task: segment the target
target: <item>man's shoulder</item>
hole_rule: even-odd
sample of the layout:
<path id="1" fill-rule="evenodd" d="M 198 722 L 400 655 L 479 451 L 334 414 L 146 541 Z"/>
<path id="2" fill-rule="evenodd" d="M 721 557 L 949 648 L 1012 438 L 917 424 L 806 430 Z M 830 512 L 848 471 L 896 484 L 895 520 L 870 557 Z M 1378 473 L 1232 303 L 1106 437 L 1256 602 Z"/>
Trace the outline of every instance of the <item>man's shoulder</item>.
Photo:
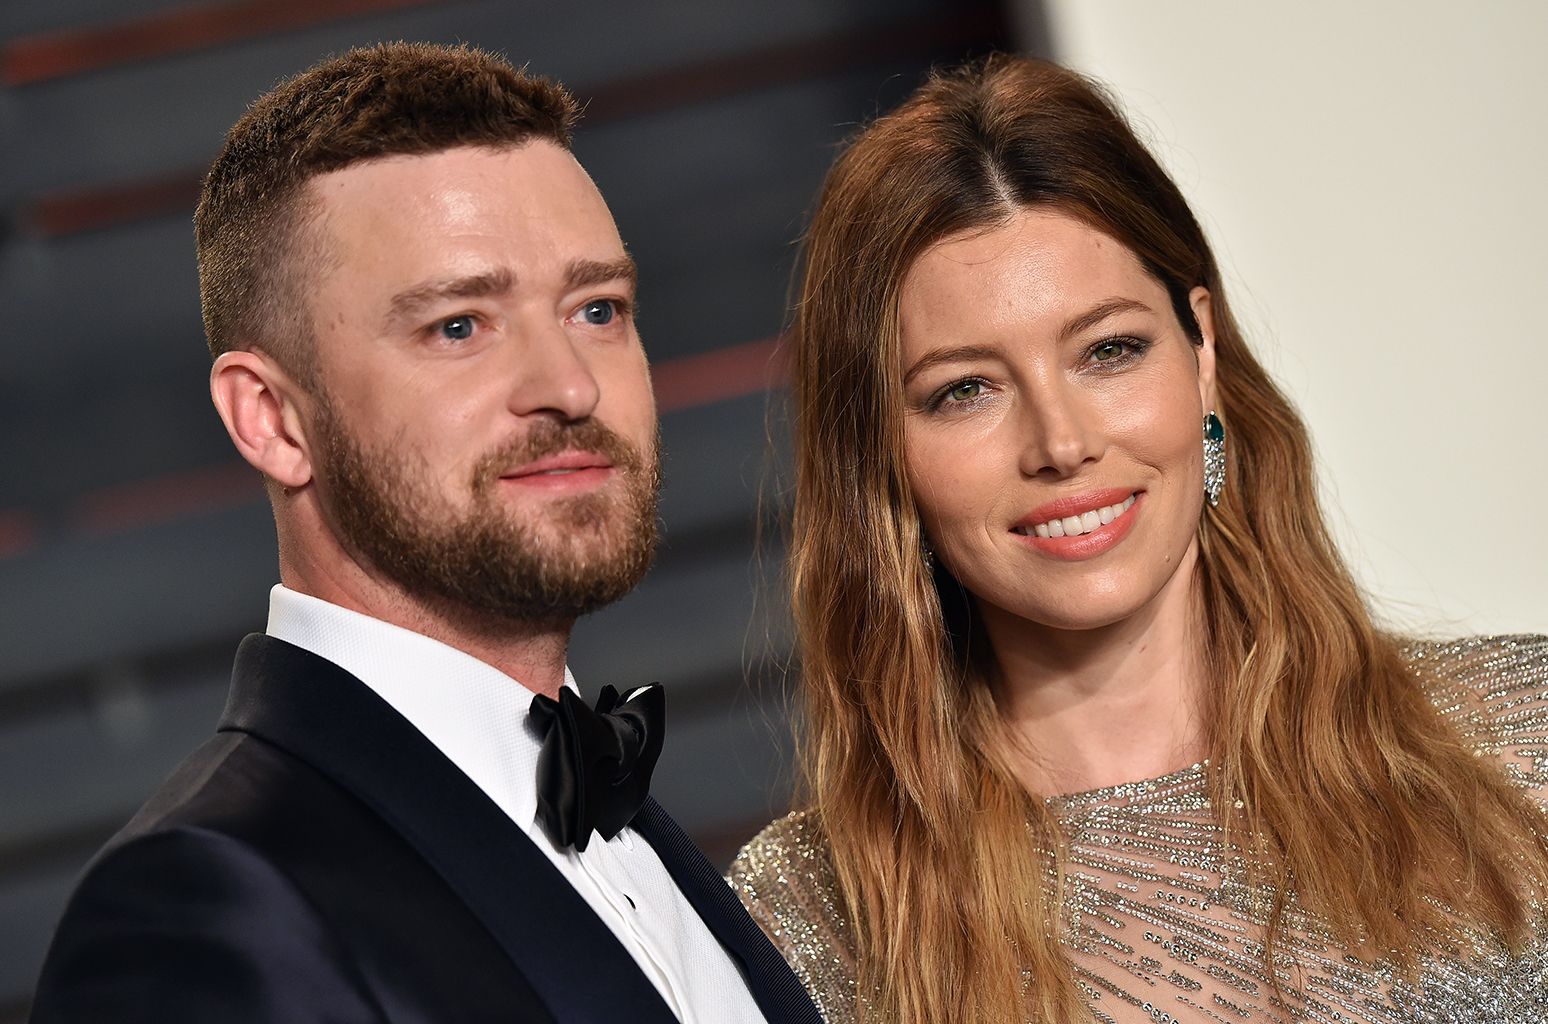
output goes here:
<path id="1" fill-rule="evenodd" d="M 345 961 L 339 941 L 316 907 L 271 858 L 229 832 L 192 823 L 179 813 L 141 814 L 93 859 L 72 894 L 49 951 L 37 989 L 31 1020 L 35 1022 L 101 1020 L 318 1020 L 307 1000 L 323 992 L 331 1005 L 326 1019 L 374 1021 L 382 1017 L 371 996 L 336 968 Z"/>
<path id="2" fill-rule="evenodd" d="M 399 1009 L 413 1002 L 417 1014 L 441 1006 L 449 1019 L 495 1019 L 550 1020 L 524 977 L 470 906 L 383 812 L 299 756 L 258 736 L 228 730 L 195 751 L 89 865 L 66 906 L 39 983 L 34 1021 L 153 1021 L 383 1021 L 381 993 L 391 991 Z"/>
<path id="3" fill-rule="evenodd" d="M 327 842 L 295 842 L 298 828 L 310 830 L 319 820 L 337 827 L 346 816 L 345 799 L 313 771 L 282 750 L 243 732 L 223 731 L 214 735 L 182 761 L 128 822 L 87 863 L 67 910 L 66 921 L 101 917 L 152 920 L 159 914 L 177 915 L 184 908 L 214 909 L 213 898 L 258 906 L 282 904 L 281 891 L 305 903 L 302 888 L 291 875 L 296 853 L 304 851 L 311 857 L 330 849 Z"/>
<path id="4" fill-rule="evenodd" d="M 184 759 L 97 856 L 99 860 L 123 846 L 161 834 L 178 832 L 188 835 L 222 835 L 239 842 L 260 845 L 265 833 L 285 824 L 285 807 L 326 797 L 330 784 L 297 758 L 261 739 L 239 731 L 218 732 Z"/>
<path id="5" fill-rule="evenodd" d="M 330 888 L 339 880 L 370 874 L 370 865 L 391 854 L 396 838 L 389 826 L 348 792 L 294 755 L 262 739 L 240 731 L 220 731 L 191 753 L 87 864 L 68 905 L 61 931 L 73 923 L 117 920 L 155 928 L 159 919 L 218 916 L 222 908 L 244 907 L 267 916 L 269 907 L 308 916 L 332 903 Z M 361 863 L 361 856 L 374 849 L 378 858 Z"/>

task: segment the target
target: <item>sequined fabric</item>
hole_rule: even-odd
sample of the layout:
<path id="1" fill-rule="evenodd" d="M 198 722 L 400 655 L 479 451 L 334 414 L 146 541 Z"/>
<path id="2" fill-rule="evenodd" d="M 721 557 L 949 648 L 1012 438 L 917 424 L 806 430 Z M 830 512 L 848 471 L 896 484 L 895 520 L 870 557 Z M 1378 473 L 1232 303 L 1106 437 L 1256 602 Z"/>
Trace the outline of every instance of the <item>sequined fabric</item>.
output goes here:
<path id="1" fill-rule="evenodd" d="M 1388 963 L 1364 964 L 1336 943 L 1323 922 L 1289 899 L 1279 994 L 1274 993 L 1261 957 L 1264 902 L 1245 885 L 1246 866 L 1238 846 L 1226 846 L 1205 792 L 1206 765 L 1196 765 L 1161 777 L 1047 800 L 1070 836 L 1066 951 L 1094 1020 L 1106 1024 L 1185 1022 L 1191 1024 L 1311 1021 L 1320 1024 L 1421 1024 L 1448 1022 L 1523 1024 L 1548 1021 L 1548 946 L 1539 941 L 1517 956 L 1484 935 L 1465 948 L 1423 955 L 1417 977 L 1407 981 Z M 769 826 L 744 849 L 733 865 L 731 879 L 743 901 L 785 954 L 831 1024 L 846 1024 L 857 1017 L 854 948 L 818 822 L 799 811 Z M 1512 780 L 1541 800 L 1548 792 L 1548 636 L 1511 636 L 1413 644 L 1406 651 L 1438 708 L 1470 742 L 1478 756 L 1495 758 Z M 1336 856 L 1337 825 L 1329 823 L 1329 856 Z"/>

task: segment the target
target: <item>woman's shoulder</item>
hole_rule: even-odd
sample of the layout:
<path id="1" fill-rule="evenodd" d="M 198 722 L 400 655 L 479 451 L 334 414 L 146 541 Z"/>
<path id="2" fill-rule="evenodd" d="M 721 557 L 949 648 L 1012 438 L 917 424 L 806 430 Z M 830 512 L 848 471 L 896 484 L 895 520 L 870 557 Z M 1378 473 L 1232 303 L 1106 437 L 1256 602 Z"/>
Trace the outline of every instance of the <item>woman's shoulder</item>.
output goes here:
<path id="1" fill-rule="evenodd" d="M 1404 657 L 1437 709 L 1472 746 L 1476 755 L 1500 757 L 1508 773 L 1526 788 L 1543 792 L 1548 786 L 1548 765 L 1541 760 L 1541 752 L 1548 747 L 1548 636 L 1535 633 L 1470 637 L 1453 640 L 1408 640 L 1403 646 Z"/>
<path id="2" fill-rule="evenodd" d="M 828 843 L 816 812 L 799 810 L 768 825 L 742 849 L 731 866 L 729 880 L 748 911 L 769 936 L 813 998 L 826 1021 L 839 1023 L 855 1019 L 855 962 L 853 941 L 833 867 Z"/>
<path id="3" fill-rule="evenodd" d="M 731 865 L 730 880 L 745 903 L 752 905 L 786 904 L 793 899 L 814 898 L 824 901 L 835 894 L 836 886 L 828 845 L 817 814 L 808 810 L 798 810 L 769 824 L 742 848 Z"/>
<path id="4" fill-rule="evenodd" d="M 1448 715 L 1497 717 L 1513 708 L 1544 699 L 1548 690 L 1548 634 L 1512 634 L 1468 637 L 1459 639 L 1410 639 L 1400 642 L 1403 657 L 1443 712 Z"/>
<path id="5" fill-rule="evenodd" d="M 1413 637 L 1399 640 L 1400 649 L 1411 665 L 1425 673 L 1474 684 L 1521 676 L 1548 678 L 1548 634 L 1515 634 L 1484 635 L 1450 639 Z"/>
<path id="6" fill-rule="evenodd" d="M 788 849 L 799 849 L 805 855 L 817 855 L 826 851 L 826 840 L 822 833 L 819 814 L 813 810 L 796 810 L 768 824 L 742 848 L 737 857 L 737 862 L 741 863 L 745 858 L 776 854 Z"/>

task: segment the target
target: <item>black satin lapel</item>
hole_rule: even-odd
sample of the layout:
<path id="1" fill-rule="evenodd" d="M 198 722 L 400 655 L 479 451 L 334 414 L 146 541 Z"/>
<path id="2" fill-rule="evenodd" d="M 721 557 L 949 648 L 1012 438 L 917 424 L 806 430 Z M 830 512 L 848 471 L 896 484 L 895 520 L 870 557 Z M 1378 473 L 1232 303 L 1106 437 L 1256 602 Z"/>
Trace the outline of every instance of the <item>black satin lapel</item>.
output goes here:
<path id="1" fill-rule="evenodd" d="M 735 893 L 688 836 L 653 798 L 647 799 L 631 826 L 651 844 L 674 881 L 719 941 L 741 965 L 753 997 L 770 1024 L 821 1024 L 820 1014 L 789 966 L 742 906 Z"/>
<path id="2" fill-rule="evenodd" d="M 244 639 L 237 653 L 231 693 L 220 729 L 248 732 L 302 759 L 356 795 L 397 830 L 418 850 L 480 919 L 526 977 L 558 1021 L 609 1024 L 622 1020 L 675 1024 L 676 1018 L 629 954 L 547 858 L 509 818 L 418 731 L 358 679 L 324 659 L 275 638 L 254 634 Z"/>

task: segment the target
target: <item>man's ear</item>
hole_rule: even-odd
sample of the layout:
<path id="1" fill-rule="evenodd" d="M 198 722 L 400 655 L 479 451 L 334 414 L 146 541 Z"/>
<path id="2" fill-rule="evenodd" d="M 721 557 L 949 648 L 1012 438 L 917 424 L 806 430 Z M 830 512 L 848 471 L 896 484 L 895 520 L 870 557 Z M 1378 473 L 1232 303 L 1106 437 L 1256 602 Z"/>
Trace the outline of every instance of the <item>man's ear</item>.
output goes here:
<path id="1" fill-rule="evenodd" d="M 1202 408 L 1207 413 L 1217 408 L 1217 398 L 1215 386 L 1215 337 L 1211 296 L 1208 290 L 1200 285 L 1190 290 L 1189 301 L 1195 321 L 1199 328 L 1202 340 L 1196 351 L 1199 374 L 1198 379 Z"/>
<path id="2" fill-rule="evenodd" d="M 303 431 L 300 403 L 304 393 L 272 359 L 258 351 L 242 350 L 225 352 L 214 361 L 210 379 L 211 398 L 240 456 L 269 479 L 287 489 L 303 487 L 312 480 L 312 462 L 309 443 Z"/>

